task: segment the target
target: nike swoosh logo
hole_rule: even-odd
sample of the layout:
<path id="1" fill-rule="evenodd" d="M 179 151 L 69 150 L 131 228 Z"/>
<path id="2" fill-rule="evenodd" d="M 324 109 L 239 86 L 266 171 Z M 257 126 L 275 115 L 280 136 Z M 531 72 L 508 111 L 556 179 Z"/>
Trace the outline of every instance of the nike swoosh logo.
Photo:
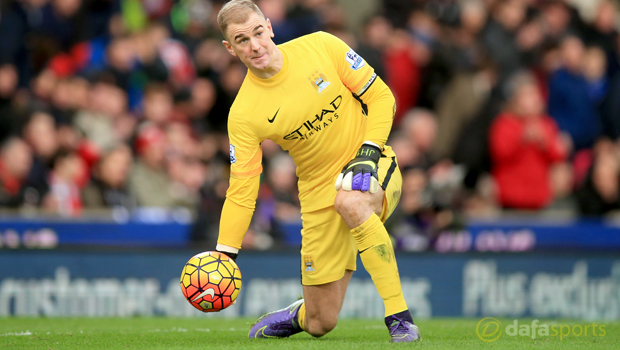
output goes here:
<path id="1" fill-rule="evenodd" d="M 264 330 L 269 326 L 265 326 L 263 327 L 259 330 L 264 338 L 278 338 L 275 336 L 271 336 L 264 333 Z"/>
<path id="2" fill-rule="evenodd" d="M 278 110 L 273 117 L 274 118 L 269 119 L 268 117 L 268 121 L 271 123 L 273 123 L 278 113 L 280 108 Z"/>
<path id="3" fill-rule="evenodd" d="M 214 298 L 215 292 L 213 288 L 209 288 L 203 292 L 191 301 L 194 302 L 207 295 L 210 295 L 212 300 Z"/>
<path id="4" fill-rule="evenodd" d="M 367 248 L 361 251 L 359 251 L 359 255 L 360 254 L 364 252 L 373 247 L 374 247 L 374 245 L 372 246 Z"/>

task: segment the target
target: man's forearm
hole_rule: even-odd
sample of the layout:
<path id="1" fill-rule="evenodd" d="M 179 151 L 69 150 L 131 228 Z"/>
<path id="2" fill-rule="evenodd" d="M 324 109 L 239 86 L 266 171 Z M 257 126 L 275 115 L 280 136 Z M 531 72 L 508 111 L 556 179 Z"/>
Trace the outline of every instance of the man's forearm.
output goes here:
<path id="1" fill-rule="evenodd" d="M 229 200 L 226 200 L 221 215 L 219 234 L 217 243 L 233 248 L 240 249 L 245 235 L 249 227 L 253 215 L 254 209 L 244 207 L 240 206 Z"/>
<path id="2" fill-rule="evenodd" d="M 367 127 L 364 141 L 370 141 L 382 148 L 387 140 L 392 127 L 394 113 L 395 111 L 395 100 L 393 94 L 385 83 L 379 77 L 378 76 L 372 85 L 360 98 L 368 107 L 368 116 Z"/>
<path id="3" fill-rule="evenodd" d="M 226 200 L 223 207 L 220 222 L 219 234 L 217 243 L 223 245 L 234 248 L 240 249 L 245 235 L 249 227 L 255 208 L 255 204 L 260 184 L 260 176 L 247 179 L 235 179 L 231 178 Z"/>

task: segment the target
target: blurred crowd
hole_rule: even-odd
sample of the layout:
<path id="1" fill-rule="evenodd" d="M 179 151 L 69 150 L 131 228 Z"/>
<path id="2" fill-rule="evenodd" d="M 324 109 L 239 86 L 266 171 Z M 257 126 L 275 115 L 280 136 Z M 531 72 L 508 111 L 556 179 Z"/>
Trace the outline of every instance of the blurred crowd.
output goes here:
<path id="1" fill-rule="evenodd" d="M 258 5 L 274 26 L 276 44 L 319 30 L 335 34 L 355 49 L 390 86 L 398 102 L 393 131 L 388 142 L 397 154 L 404 181 L 400 206 L 387 223 L 400 249 L 414 249 L 431 244 L 440 232 L 462 229 L 468 218 L 487 218 L 517 211 L 522 215 L 602 216 L 620 209 L 620 43 L 617 31 L 618 4 L 609 0 L 581 1 L 590 5 L 589 16 L 572 5 L 580 0 L 376 0 L 355 24 L 349 15 L 363 11 L 352 2 L 332 0 L 257 0 Z M 141 207 L 186 208 L 195 214 L 193 237 L 199 241 L 214 241 L 228 182 L 229 162 L 226 126 L 228 110 L 246 74 L 245 67 L 225 50 L 215 17 L 224 0 L 2 0 L 0 10 L 0 207 L 12 210 L 46 212 L 72 217 L 94 209 L 120 209 L 130 212 Z M 244 246 L 265 249 L 282 243 L 300 221 L 294 163 L 278 146 L 268 141 L 262 143 L 265 164 L 255 217 Z"/>

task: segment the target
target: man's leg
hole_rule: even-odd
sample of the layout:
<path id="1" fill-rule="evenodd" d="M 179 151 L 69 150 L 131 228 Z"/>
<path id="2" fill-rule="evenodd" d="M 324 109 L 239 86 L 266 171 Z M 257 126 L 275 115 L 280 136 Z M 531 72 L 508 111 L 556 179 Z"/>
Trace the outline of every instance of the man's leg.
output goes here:
<path id="1" fill-rule="evenodd" d="M 340 190 L 336 196 L 335 207 L 355 239 L 361 259 L 366 270 L 370 274 L 377 289 L 384 302 L 385 308 L 385 323 L 389 330 L 392 342 L 408 342 L 420 339 L 419 331 L 413 321 L 403 296 L 399 275 L 391 239 L 382 222 L 389 216 L 396 206 L 400 197 L 402 178 L 393 154 L 381 159 L 379 163 L 379 176 L 381 187 L 377 193 Z"/>
<path id="2" fill-rule="evenodd" d="M 255 338 L 288 337 L 304 330 L 314 336 L 322 336 L 335 327 L 351 276 L 356 267 L 356 244 L 348 227 L 333 207 L 329 207 L 314 212 L 302 213 L 303 222 L 301 256 L 300 262 L 303 290 L 305 299 L 296 302 L 284 309 L 272 312 L 261 317 L 251 328 L 249 338 Z"/>
<path id="3" fill-rule="evenodd" d="M 315 337 L 319 337 L 324 335 L 333 329 L 337 323 L 339 313 L 342 307 L 348 284 L 349 284 L 353 271 L 347 270 L 344 276 L 340 280 L 321 285 L 303 285 L 303 292 L 305 301 L 299 316 L 301 328 Z"/>
<path id="4" fill-rule="evenodd" d="M 399 313 L 408 309 L 402 293 L 399 274 L 390 237 L 380 219 L 383 209 L 384 191 L 380 189 L 377 193 L 372 194 L 367 192 L 351 191 L 340 190 L 336 198 L 336 209 L 350 229 L 357 243 L 359 253 L 365 268 L 371 276 L 379 293 L 384 300 L 385 308 L 385 316 Z"/>

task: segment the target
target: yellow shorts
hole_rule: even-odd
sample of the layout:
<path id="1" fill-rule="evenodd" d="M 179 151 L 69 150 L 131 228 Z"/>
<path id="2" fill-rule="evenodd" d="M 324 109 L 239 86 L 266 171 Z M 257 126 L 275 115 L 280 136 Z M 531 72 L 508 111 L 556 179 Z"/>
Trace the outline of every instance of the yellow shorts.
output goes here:
<path id="1" fill-rule="evenodd" d="M 301 265 L 302 285 L 321 285 L 341 279 L 346 270 L 356 271 L 356 264 L 357 248 L 356 243 L 349 229 L 333 206 L 316 211 L 302 214 L 303 226 L 302 230 Z M 390 147 L 386 146 L 378 165 L 379 183 L 385 192 L 381 218 L 383 222 L 391 215 L 400 200 L 402 184 L 402 178 L 394 153 Z"/>

